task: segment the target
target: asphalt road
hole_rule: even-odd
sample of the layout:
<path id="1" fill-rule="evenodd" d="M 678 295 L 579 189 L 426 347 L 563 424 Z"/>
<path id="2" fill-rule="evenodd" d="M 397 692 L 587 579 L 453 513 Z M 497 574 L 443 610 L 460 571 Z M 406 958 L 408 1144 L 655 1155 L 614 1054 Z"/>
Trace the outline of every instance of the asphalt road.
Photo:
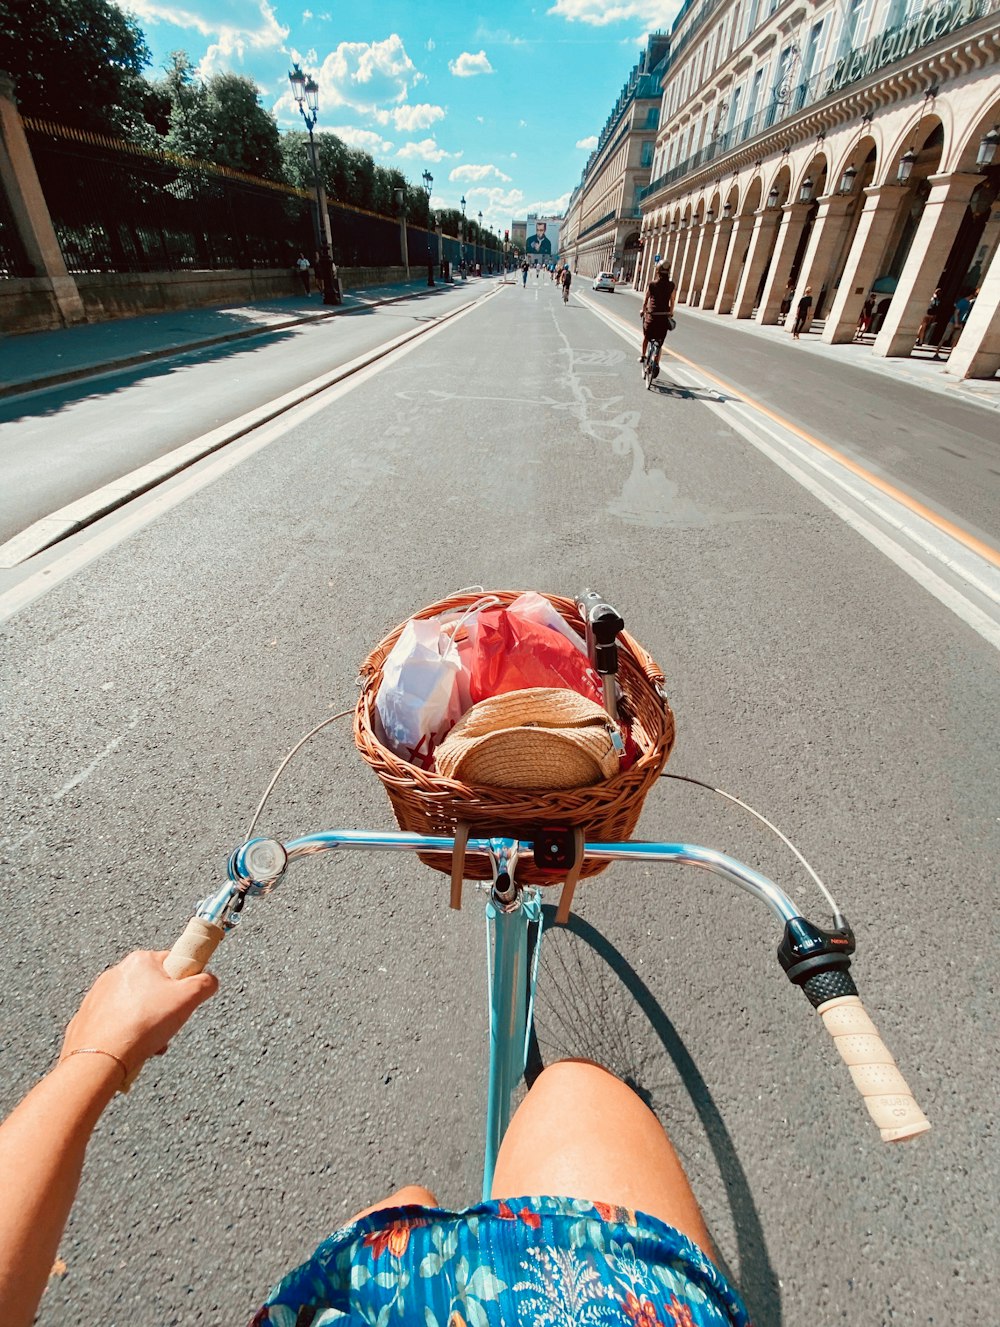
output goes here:
<path id="1" fill-rule="evenodd" d="M 276 398 L 464 305 L 492 287 L 492 281 L 469 285 L 441 286 L 405 302 L 371 306 L 330 318 L 223 343 L 0 400 L 0 472 L 5 498 L 0 506 L 0 543 L 39 519 L 142 466 Z"/>
<path id="2" fill-rule="evenodd" d="M 761 1325 L 980 1323 L 997 1299 L 997 1081 L 992 1043 L 996 957 L 987 913 L 999 843 L 996 785 L 1000 690 L 996 649 L 905 569 L 766 455 L 706 392 L 642 392 L 632 343 L 545 282 L 503 291 L 269 431 L 270 442 L 226 467 L 215 458 L 105 524 L 99 557 L 85 532 L 45 564 L 52 584 L 7 621 L 3 645 L 6 958 L 0 1017 L 2 1104 L 10 1106 L 56 1054 L 61 1029 L 95 972 L 130 946 L 170 944 L 196 899 L 217 882 L 270 774 L 300 733 L 354 701 L 356 666 L 383 633 L 415 608 L 465 585 L 604 590 L 665 671 L 679 733 L 669 768 L 730 789 L 776 820 L 822 873 L 858 932 L 858 986 L 935 1128 L 910 1146 L 884 1147 L 815 1017 L 778 970 L 771 916 L 701 873 L 618 866 L 578 890 L 578 926 L 552 935 L 543 962 L 540 1028 L 546 1051 L 598 1058 L 641 1086 L 675 1139 L 724 1260 Z M 253 907 L 215 959 L 222 990 L 101 1123 L 41 1323 L 243 1323 L 270 1284 L 344 1217 L 404 1182 L 422 1181 L 455 1206 L 478 1197 L 485 1070 L 484 929 L 479 905 L 449 913 L 446 879 L 413 862 L 365 857 L 302 864 L 273 897 Z M 347 722 L 320 735 L 291 767 L 263 822 L 284 836 L 330 825 L 390 827 L 387 799 L 355 754 Z M 822 921 L 814 888 L 786 852 L 725 801 L 667 780 L 647 802 L 639 834 L 711 844 L 773 873 Z"/>

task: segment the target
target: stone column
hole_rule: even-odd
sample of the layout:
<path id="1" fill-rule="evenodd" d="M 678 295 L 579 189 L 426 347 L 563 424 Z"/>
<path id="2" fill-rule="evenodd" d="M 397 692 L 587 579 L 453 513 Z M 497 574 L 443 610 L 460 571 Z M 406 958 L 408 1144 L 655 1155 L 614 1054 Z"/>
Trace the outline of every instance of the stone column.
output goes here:
<path id="1" fill-rule="evenodd" d="M 704 274 L 704 261 L 707 257 L 709 244 L 708 233 L 711 228 L 709 223 L 703 221 L 698 230 L 698 236 L 691 265 L 690 276 L 685 301 L 690 306 L 700 302 L 701 287 Z"/>
<path id="2" fill-rule="evenodd" d="M 694 228 L 690 225 L 685 229 L 679 232 L 680 240 L 678 247 L 679 257 L 676 270 L 672 269 L 673 278 L 677 286 L 677 296 L 678 302 L 684 302 L 684 293 L 686 289 L 686 280 L 690 258 L 693 256 L 694 242 Z"/>
<path id="3" fill-rule="evenodd" d="M 945 369 L 946 373 L 968 378 L 992 378 L 1000 367 L 1000 258 L 996 250 L 980 286 L 978 295 L 957 343 L 951 352 Z"/>
<path id="4" fill-rule="evenodd" d="M 830 343 L 845 343 L 853 340 L 859 316 L 866 297 L 883 269 L 887 249 L 901 205 L 909 200 L 909 194 L 896 186 L 887 184 L 865 188 L 865 202 L 839 286 L 827 317 L 821 340 Z"/>
<path id="5" fill-rule="evenodd" d="M 807 285 L 813 286 L 813 310 L 815 310 L 821 288 L 829 276 L 831 267 L 840 251 L 843 240 L 843 221 L 854 203 L 850 195 L 844 196 L 833 194 L 820 198 L 817 214 L 809 240 L 791 306 L 791 315 L 786 320 L 783 330 L 792 334 L 795 318 L 795 311 Z"/>
<path id="6" fill-rule="evenodd" d="M 930 191 L 885 321 L 872 347 L 873 354 L 885 357 L 910 355 L 919 323 L 946 263 L 972 194 L 982 181 L 979 175 L 956 173 L 929 177 Z"/>
<path id="7" fill-rule="evenodd" d="M 711 247 L 708 258 L 706 276 L 702 295 L 701 308 L 713 308 L 718 294 L 723 265 L 728 251 L 733 219 L 724 217 L 715 223 Z"/>
<path id="8" fill-rule="evenodd" d="M 733 305 L 733 315 L 738 318 L 749 318 L 752 313 L 758 285 L 770 256 L 774 234 L 782 215 L 777 209 L 765 207 L 756 213 L 746 262 L 743 268 Z"/>
<path id="9" fill-rule="evenodd" d="M 86 322 L 86 314 L 75 281 L 68 273 L 51 221 L 14 97 L 14 84 L 9 75 L 0 72 L 0 185 L 6 193 L 12 217 L 28 259 L 36 274 L 47 282 L 60 318 L 65 325 Z"/>
<path id="10" fill-rule="evenodd" d="M 723 314 L 731 313 L 734 299 L 742 268 L 743 249 L 746 244 L 749 232 L 754 222 L 754 215 L 749 213 L 738 215 L 734 220 L 730 234 L 730 240 L 721 275 L 715 308 L 718 313 Z"/>
<path id="11" fill-rule="evenodd" d="M 791 271 L 791 265 L 809 214 L 811 203 L 784 203 L 778 233 L 758 310 L 757 321 L 762 324 L 777 324 L 781 303 Z"/>

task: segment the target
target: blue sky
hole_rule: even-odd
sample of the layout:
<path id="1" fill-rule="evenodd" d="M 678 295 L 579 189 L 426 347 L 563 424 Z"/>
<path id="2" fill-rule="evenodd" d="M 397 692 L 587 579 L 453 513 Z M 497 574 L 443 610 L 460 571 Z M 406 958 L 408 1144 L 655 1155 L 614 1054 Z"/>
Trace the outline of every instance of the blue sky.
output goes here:
<path id="1" fill-rule="evenodd" d="M 355 0 L 297 0 L 116 0 L 137 17 L 153 53 L 153 72 L 162 67 L 173 49 L 184 49 L 205 74 L 225 69 L 250 75 L 262 89 L 264 106 L 274 111 L 281 128 L 302 127 L 286 81 L 292 59 L 320 81 L 320 128 L 329 128 L 382 163 L 398 167 L 417 185 L 426 169 L 433 175 L 432 206 L 456 206 L 464 192 L 470 217 L 482 210 L 485 222 L 500 230 L 528 211 L 561 212 L 649 30 L 670 26 L 680 0 L 557 0 L 475 5 L 456 0 Z"/>

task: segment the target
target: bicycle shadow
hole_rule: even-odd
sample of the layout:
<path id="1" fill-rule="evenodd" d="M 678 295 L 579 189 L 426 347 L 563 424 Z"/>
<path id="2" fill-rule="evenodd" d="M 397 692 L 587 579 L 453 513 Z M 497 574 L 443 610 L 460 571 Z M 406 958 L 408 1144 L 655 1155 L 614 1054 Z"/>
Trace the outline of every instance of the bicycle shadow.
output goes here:
<path id="1" fill-rule="evenodd" d="M 740 1289 L 755 1327 L 781 1327 L 783 1320 L 779 1280 L 769 1256 L 763 1230 L 748 1181 L 731 1136 L 696 1063 L 667 1014 L 622 953 L 594 927 L 573 913 L 567 926 L 554 926 L 555 906 L 544 905 L 546 939 L 541 966 L 548 969 L 553 963 L 554 939 L 561 934 L 575 936 L 602 961 L 629 993 L 662 1045 L 694 1107 L 721 1176 L 733 1220 L 741 1275 L 737 1279 L 719 1255 L 722 1272 Z M 652 1109 L 652 1093 L 643 1086 L 641 1057 L 629 1064 L 628 1010 L 594 986 L 602 980 L 596 969 L 589 972 L 576 954 L 575 970 L 571 972 L 565 945 L 561 945 L 554 960 L 562 969 L 561 977 L 549 972 L 539 979 L 539 1008 L 535 1010 L 542 1061 L 568 1055 L 589 1056 L 618 1074 Z M 568 986 L 577 988 L 576 1008 L 554 1009 L 545 996 Z M 580 990 L 589 1010 L 596 1016 L 588 1026 L 579 1021 Z M 541 1069 L 537 1044 L 533 1044 L 526 1078 Z"/>
<path id="2" fill-rule="evenodd" d="M 708 402 L 715 403 L 724 403 L 734 398 L 729 397 L 725 393 L 711 389 L 703 390 L 692 388 L 681 384 L 665 381 L 660 377 L 655 380 L 652 386 L 652 390 L 676 399 Z"/>

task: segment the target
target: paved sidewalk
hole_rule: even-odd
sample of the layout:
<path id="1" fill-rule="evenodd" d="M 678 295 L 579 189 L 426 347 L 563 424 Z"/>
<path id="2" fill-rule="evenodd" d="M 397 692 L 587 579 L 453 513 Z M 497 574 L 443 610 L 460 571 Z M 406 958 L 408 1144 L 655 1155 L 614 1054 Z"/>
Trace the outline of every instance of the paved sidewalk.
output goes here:
<path id="1" fill-rule="evenodd" d="M 933 361 L 933 347 L 918 350 L 909 357 L 886 358 L 871 354 L 871 341 L 833 345 L 821 341 L 818 333 L 803 333 L 799 342 L 793 342 L 789 333 L 777 325 L 762 325 L 750 319 L 733 319 L 679 303 L 676 310 L 679 328 L 687 318 L 701 319 L 717 327 L 726 327 L 743 334 L 762 337 L 797 351 L 821 356 L 840 364 L 845 364 L 945 395 L 954 400 L 1000 410 L 1000 379 L 961 379 L 947 374 L 947 359 Z M 639 302 L 641 295 L 630 287 L 620 286 L 617 293 L 625 293 Z M 683 354 L 683 345 L 678 343 L 678 351 Z"/>
<path id="2" fill-rule="evenodd" d="M 319 293 L 227 306 L 212 306 L 116 319 L 46 332 L 28 333 L 0 338 L 0 397 L 26 391 L 207 346 L 352 313 L 422 294 L 432 298 L 454 288 L 478 284 L 491 278 L 428 287 L 425 277 L 407 282 L 346 291 L 342 306 L 325 306 Z"/>

